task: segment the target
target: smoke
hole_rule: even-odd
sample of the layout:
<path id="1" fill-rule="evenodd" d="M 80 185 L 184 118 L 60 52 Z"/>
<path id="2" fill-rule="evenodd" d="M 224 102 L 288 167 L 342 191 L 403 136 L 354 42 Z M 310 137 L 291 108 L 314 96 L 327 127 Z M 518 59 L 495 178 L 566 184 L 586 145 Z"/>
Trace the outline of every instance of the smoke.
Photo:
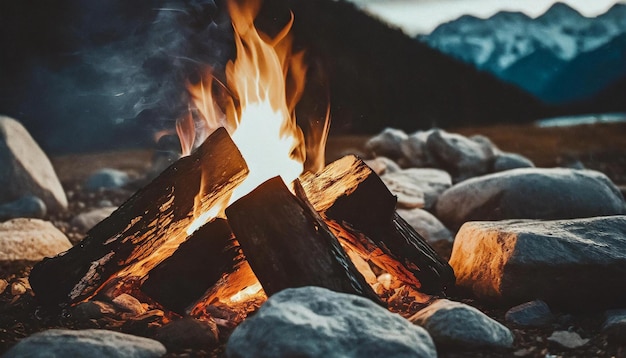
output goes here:
<path id="1" fill-rule="evenodd" d="M 143 0 L 133 1 L 115 0 L 96 2 L 89 0 L 64 0 L 55 2 L 55 8 L 49 8 L 49 16 L 41 9 L 35 14 L 28 12 L 28 6 L 42 6 L 28 2 L 21 8 L 0 9 L 0 22 L 9 22 L 7 29 L 13 32 L 0 39 L 3 47 L 14 46 L 13 50 L 23 56 L 0 55 L 0 60 L 7 73 L 0 73 L 0 111 L 22 121 L 42 146 L 51 153 L 111 149 L 152 144 L 156 134 L 174 129 L 176 120 L 187 110 L 188 96 L 185 88 L 188 81 L 193 81 L 204 67 L 211 66 L 219 73 L 233 53 L 232 42 L 232 30 L 225 7 L 210 0 Z M 45 42 L 47 47 L 42 49 L 39 44 Z M 19 45 L 10 45 L 17 40 Z"/>

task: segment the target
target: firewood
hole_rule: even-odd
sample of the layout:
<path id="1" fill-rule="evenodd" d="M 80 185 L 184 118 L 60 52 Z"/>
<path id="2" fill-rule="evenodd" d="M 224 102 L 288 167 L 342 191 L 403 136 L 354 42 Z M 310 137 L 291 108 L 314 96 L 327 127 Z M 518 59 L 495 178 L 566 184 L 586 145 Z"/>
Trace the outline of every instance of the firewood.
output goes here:
<path id="1" fill-rule="evenodd" d="M 162 262 L 148 273 L 148 279 L 141 285 L 141 290 L 164 307 L 180 314 L 185 314 L 187 308 L 196 301 L 225 274 L 231 273 L 240 261 L 245 260 L 238 243 L 235 239 L 229 226 L 225 219 L 217 218 L 204 225 L 197 230 L 183 243 L 179 246 L 176 252 Z"/>
<path id="2" fill-rule="evenodd" d="M 194 209 L 204 212 L 228 199 L 233 188 L 243 181 L 248 172 L 246 163 L 225 130 L 221 128 L 214 132 L 194 153 L 177 161 L 145 187 L 137 192 L 109 217 L 90 230 L 84 240 L 66 252 L 53 258 L 47 258 L 35 265 L 30 275 L 30 283 L 40 303 L 51 306 L 79 302 L 98 293 L 106 281 L 107 290 L 118 283 L 134 278 L 139 281 L 154 267 L 174 252 L 179 245 L 188 237 L 186 231 L 194 218 Z"/>
<path id="3" fill-rule="evenodd" d="M 249 263 L 262 286 L 268 296 L 286 288 L 309 286 L 324 287 L 335 291 L 360 295 L 381 302 L 377 296 L 349 259 L 336 238 L 316 212 L 302 200 L 291 193 L 279 176 L 267 181 L 226 209 L 226 214 L 232 229 L 236 236 Z"/>
<path id="4" fill-rule="evenodd" d="M 343 244 L 348 246 L 401 280 L 420 288 L 422 293 L 437 294 L 445 293 L 446 289 L 454 286 L 455 278 L 453 270 L 445 260 L 441 258 L 423 238 L 395 212 L 396 199 L 387 188 L 379 177 L 361 160 L 354 156 L 347 156 L 330 164 L 322 171 L 316 174 L 306 173 L 301 177 L 302 185 L 316 210 L 321 213 L 328 225 Z"/>

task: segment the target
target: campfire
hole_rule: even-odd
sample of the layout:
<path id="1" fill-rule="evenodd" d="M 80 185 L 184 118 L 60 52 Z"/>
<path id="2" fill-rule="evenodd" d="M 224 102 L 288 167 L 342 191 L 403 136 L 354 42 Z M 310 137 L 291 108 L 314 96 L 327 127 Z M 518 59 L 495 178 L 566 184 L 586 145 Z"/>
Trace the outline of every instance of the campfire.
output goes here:
<path id="1" fill-rule="evenodd" d="M 166 311 L 165 320 L 185 314 L 200 319 L 219 316 L 220 312 L 235 312 L 227 318 L 236 325 L 274 293 L 289 287 L 317 286 L 366 297 L 383 305 L 393 306 L 399 297 L 409 303 L 424 303 L 433 295 L 442 295 L 455 281 L 452 269 L 395 211 L 396 199 L 372 170 L 356 156 L 347 156 L 324 167 L 324 146 L 330 123 L 329 115 L 325 120 L 310 124 L 306 134 L 296 122 L 295 108 L 303 93 L 306 71 L 304 52 L 293 52 L 289 31 L 294 19 L 275 36 L 270 37 L 257 30 L 253 22 L 261 4 L 230 1 L 229 6 L 238 57 L 226 66 L 226 82 L 217 80 L 210 68 L 206 69 L 199 80 L 188 85 L 192 100 L 188 114 L 179 120 L 176 127 L 184 156 L 134 195 L 109 217 L 90 230 L 82 242 L 63 254 L 37 263 L 30 276 L 31 286 L 42 304 L 54 307 L 73 305 L 89 300 L 113 300 L 123 294 L 131 295 L 147 306 Z"/>

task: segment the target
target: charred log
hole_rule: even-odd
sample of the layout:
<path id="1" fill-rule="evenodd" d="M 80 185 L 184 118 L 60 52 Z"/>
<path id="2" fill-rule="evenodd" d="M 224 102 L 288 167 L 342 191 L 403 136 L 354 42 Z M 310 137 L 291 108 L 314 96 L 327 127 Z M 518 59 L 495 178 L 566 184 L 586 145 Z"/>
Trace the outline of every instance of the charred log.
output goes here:
<path id="1" fill-rule="evenodd" d="M 43 305 L 61 305 L 81 301 L 93 295 L 105 282 L 112 285 L 126 277 L 135 277 L 140 279 L 164 259 L 173 253 L 188 236 L 186 231 L 194 217 L 194 208 L 207 211 L 229 196 L 233 188 L 243 181 L 248 171 L 244 160 L 225 130 L 221 128 L 215 132 L 192 154 L 177 161 L 149 184 L 135 194 L 110 216 L 90 230 L 82 242 L 57 257 L 45 259 L 33 267 L 29 280 L 36 296 Z"/>
<path id="2" fill-rule="evenodd" d="M 306 173 L 302 178 L 302 184 L 315 209 L 324 216 L 328 224 L 343 244 L 347 245 L 380 266 L 399 279 L 420 288 L 422 292 L 432 294 L 441 294 L 454 285 L 455 279 L 454 272 L 447 262 L 439 256 L 425 240 L 395 212 L 396 199 L 390 192 L 378 176 L 362 161 L 354 156 L 347 156 L 330 164 L 318 174 Z"/>
<path id="3" fill-rule="evenodd" d="M 349 259 L 336 238 L 314 210 L 299 198 L 291 193 L 280 178 L 276 177 L 267 181 L 252 192 L 234 203 L 226 211 L 227 217 L 249 263 L 268 296 L 286 288 L 309 286 L 320 286 L 339 292 L 355 294 L 380 302 L 377 296 Z"/>
<path id="4" fill-rule="evenodd" d="M 185 310 L 196 301 L 225 274 L 229 274 L 244 258 L 238 243 L 235 239 L 226 220 L 217 218 L 199 228 L 183 243 L 179 247 L 176 252 L 149 272 L 148 278 L 142 286 L 141 290 L 164 307 L 180 314 L 185 314 Z"/>

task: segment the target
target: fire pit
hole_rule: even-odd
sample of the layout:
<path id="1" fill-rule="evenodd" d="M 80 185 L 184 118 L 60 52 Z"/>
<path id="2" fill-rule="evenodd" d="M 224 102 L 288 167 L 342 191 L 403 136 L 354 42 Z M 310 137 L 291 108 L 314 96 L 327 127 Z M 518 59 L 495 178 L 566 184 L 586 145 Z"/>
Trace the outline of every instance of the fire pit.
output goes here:
<path id="1" fill-rule="evenodd" d="M 324 149 L 330 118 L 314 123 L 306 136 L 296 122 L 295 109 L 303 90 L 306 71 L 303 53 L 293 53 L 289 31 L 294 19 L 273 38 L 256 30 L 254 22 L 260 3 L 242 5 L 232 0 L 228 4 L 235 34 L 237 58 L 226 65 L 226 83 L 218 82 L 209 68 L 197 83 L 189 84 L 192 100 L 188 114 L 179 120 L 176 127 L 184 156 L 134 195 L 109 217 L 89 231 L 86 238 L 67 252 L 37 264 L 31 272 L 30 282 L 38 300 L 47 307 L 63 307 L 91 300 L 112 301 L 130 295 L 147 307 L 164 311 L 163 322 L 185 315 L 208 320 L 217 311 L 226 309 L 234 313 L 227 324 L 236 325 L 269 296 L 285 288 L 315 286 L 365 297 L 385 306 L 420 304 L 428 301 L 432 295 L 443 295 L 456 282 L 452 269 L 395 211 L 396 200 L 376 174 L 356 156 L 348 156 L 324 167 Z M 387 285 L 380 285 L 376 276 L 389 277 Z M 404 289 L 400 304 L 394 289 Z"/>

